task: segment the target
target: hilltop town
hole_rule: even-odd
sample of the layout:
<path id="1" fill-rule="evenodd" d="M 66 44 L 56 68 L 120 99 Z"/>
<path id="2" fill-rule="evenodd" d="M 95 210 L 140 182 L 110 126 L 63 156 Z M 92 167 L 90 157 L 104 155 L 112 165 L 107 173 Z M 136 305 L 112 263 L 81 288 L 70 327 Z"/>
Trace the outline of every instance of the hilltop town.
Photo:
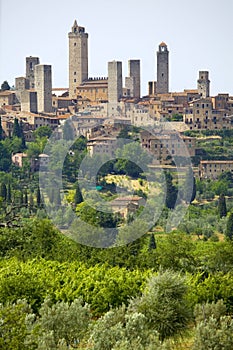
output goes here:
<path id="1" fill-rule="evenodd" d="M 194 160 L 193 164 L 200 167 L 195 173 L 201 177 L 217 177 L 221 171 L 233 170 L 233 161 L 229 159 L 217 159 L 213 160 L 206 157 L 202 157 L 203 153 L 198 144 L 196 134 L 191 131 L 213 131 L 233 129 L 233 97 L 226 93 L 220 93 L 216 96 L 210 96 L 210 83 L 208 71 L 199 71 L 195 90 L 194 88 L 180 92 L 170 92 L 169 87 L 169 51 L 165 42 L 160 43 L 156 54 L 157 68 L 157 81 L 148 81 L 148 94 L 141 97 L 140 59 L 128 59 L 128 75 L 123 82 L 122 69 L 122 62 L 116 61 L 108 62 L 108 77 L 90 77 L 88 73 L 88 35 L 84 27 L 78 26 L 76 19 L 68 35 L 69 47 L 69 64 L 68 68 L 69 82 L 69 88 L 54 88 L 52 82 L 52 66 L 40 63 L 39 57 L 26 57 L 26 72 L 25 76 L 15 78 L 15 89 L 0 91 L 0 113 L 3 132 L 6 137 L 11 137 L 15 118 L 21 121 L 24 135 L 26 142 L 33 141 L 33 131 L 42 126 L 48 126 L 59 133 L 59 126 L 64 124 L 65 120 L 71 119 L 78 135 L 83 135 L 88 138 L 88 148 L 91 154 L 106 152 L 113 155 L 115 150 L 116 133 L 112 129 L 117 125 L 129 125 L 141 128 L 147 128 L 150 132 L 142 130 L 140 134 L 141 145 L 149 150 L 155 155 L 162 165 L 172 163 L 172 159 L 176 156 L 182 156 L 182 150 L 180 146 L 180 139 L 184 142 Z M 210 166 L 215 167 L 215 174 L 211 173 Z M 107 139 L 106 134 L 111 137 Z"/>
<path id="2" fill-rule="evenodd" d="M 233 97 L 226 92 L 211 97 L 209 71 L 200 70 L 197 74 L 196 88 L 173 93 L 169 88 L 169 46 L 163 42 L 159 43 L 155 58 L 157 69 L 156 81 L 148 81 L 148 95 L 141 96 L 141 59 L 128 59 L 128 75 L 123 82 L 122 61 L 107 62 L 108 77 L 90 77 L 88 71 L 88 33 L 75 21 L 68 35 L 69 49 L 69 87 L 54 87 L 52 81 L 52 65 L 41 64 L 39 57 L 26 57 L 26 71 L 24 76 L 15 78 L 15 87 L 10 87 L 6 79 L 1 85 L 0 98 L 0 348 L 10 350 L 66 350 L 70 349 L 91 350 L 233 350 L 233 108 Z"/>

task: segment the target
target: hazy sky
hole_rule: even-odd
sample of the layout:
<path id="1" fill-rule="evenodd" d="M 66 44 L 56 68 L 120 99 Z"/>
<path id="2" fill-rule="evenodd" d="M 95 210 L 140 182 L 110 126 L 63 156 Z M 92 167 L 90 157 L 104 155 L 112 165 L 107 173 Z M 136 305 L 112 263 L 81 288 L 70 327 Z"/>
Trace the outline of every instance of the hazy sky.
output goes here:
<path id="1" fill-rule="evenodd" d="M 233 0 L 198 0 L 192 1 L 184 0 L 63 0 L 0 0 L 0 84 L 5 79 L 13 86 L 14 78 L 25 74 L 25 56 L 40 56 L 41 63 L 53 65 L 53 87 L 68 87 L 68 35 L 75 18 L 80 26 L 84 26 L 89 34 L 89 76 L 107 76 L 107 62 L 114 59 L 123 61 L 123 75 L 127 77 L 127 59 L 141 59 L 142 94 L 147 94 L 147 81 L 156 79 L 156 52 L 160 41 L 166 41 L 170 54 L 170 91 L 181 91 L 185 88 L 195 88 L 199 70 L 209 70 L 211 83 L 211 95 L 221 92 L 228 92 L 233 96 Z"/>

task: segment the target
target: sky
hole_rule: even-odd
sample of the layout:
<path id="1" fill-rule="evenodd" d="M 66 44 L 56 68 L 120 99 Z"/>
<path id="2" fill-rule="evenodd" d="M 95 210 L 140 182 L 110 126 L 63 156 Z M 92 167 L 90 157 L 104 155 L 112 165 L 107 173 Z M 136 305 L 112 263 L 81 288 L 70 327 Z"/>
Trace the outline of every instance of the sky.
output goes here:
<path id="1" fill-rule="evenodd" d="M 210 89 L 211 95 L 227 92 L 233 95 L 233 27 L 232 23 L 233 5 L 233 0 L 198 0 L 192 1 L 186 0 L 73 0 L 0 0 L 0 84 L 6 79 L 12 87 L 16 77 L 25 75 L 25 58 L 30 55 L 40 57 L 40 63 L 52 65 L 53 77 L 53 87 L 68 87 L 68 35 L 75 18 L 80 26 L 84 26 L 89 36 L 89 77 L 107 76 L 107 61 L 118 60 L 123 62 L 123 76 L 128 76 L 128 59 L 141 59 L 141 89 L 142 95 L 147 95 L 147 81 L 156 80 L 156 53 L 159 43 L 163 41 L 168 45 L 169 55 L 170 85 L 170 91 L 182 91 L 189 88 L 196 88 L 199 70 L 208 70 L 211 82 Z"/>

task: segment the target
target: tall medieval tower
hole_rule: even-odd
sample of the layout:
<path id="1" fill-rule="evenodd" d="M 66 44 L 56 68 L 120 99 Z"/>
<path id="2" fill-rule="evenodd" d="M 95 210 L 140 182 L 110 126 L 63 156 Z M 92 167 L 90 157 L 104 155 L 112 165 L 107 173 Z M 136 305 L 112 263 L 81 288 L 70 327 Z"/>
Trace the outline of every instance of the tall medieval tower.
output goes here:
<path id="1" fill-rule="evenodd" d="M 29 87 L 30 89 L 34 89 L 35 85 L 35 65 L 41 64 L 38 57 L 34 57 L 30 56 L 31 57 L 26 57 L 26 79 L 28 79 L 29 83 Z"/>
<path id="2" fill-rule="evenodd" d="M 163 41 L 159 46 L 159 48 L 157 52 L 157 89 L 156 93 L 168 93 L 169 91 L 169 52 L 167 48 L 167 46 Z"/>
<path id="3" fill-rule="evenodd" d="M 88 35 L 85 31 L 85 28 L 77 25 L 77 21 L 75 20 L 71 31 L 68 35 L 69 39 L 69 98 L 76 98 L 77 96 L 76 91 L 76 87 L 84 81 L 88 79 Z"/>
<path id="4" fill-rule="evenodd" d="M 46 65 L 40 64 L 35 66 L 35 90 L 37 94 L 37 108 L 39 113 L 42 112 L 52 113 L 52 70 L 51 65 Z"/>
<path id="5" fill-rule="evenodd" d="M 209 72 L 207 71 L 199 71 L 199 78 L 197 82 L 198 92 L 204 98 L 205 98 L 209 97 L 210 91 L 210 87 Z"/>

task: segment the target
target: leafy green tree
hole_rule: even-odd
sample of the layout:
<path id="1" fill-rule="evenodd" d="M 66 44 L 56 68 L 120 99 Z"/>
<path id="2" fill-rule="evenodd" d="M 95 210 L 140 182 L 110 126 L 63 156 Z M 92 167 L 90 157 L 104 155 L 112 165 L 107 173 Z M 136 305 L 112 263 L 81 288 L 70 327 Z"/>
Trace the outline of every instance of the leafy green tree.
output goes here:
<path id="1" fill-rule="evenodd" d="M 90 307 L 82 302 L 81 298 L 75 300 L 69 304 L 63 301 L 54 304 L 49 298 L 46 298 L 39 311 L 40 317 L 33 326 L 34 330 L 34 334 L 38 334 L 37 343 L 41 344 L 49 337 L 50 333 L 52 337 L 51 339 L 55 345 L 55 349 L 60 349 L 59 344 L 64 343 L 66 349 L 69 347 L 76 347 L 82 340 L 86 334 L 91 318 Z M 31 338 L 33 341 L 33 336 Z"/>
<path id="2" fill-rule="evenodd" d="M 3 91 L 10 90 L 10 86 L 7 81 L 4 81 L 1 85 L 1 91 Z"/>
<path id="3" fill-rule="evenodd" d="M 158 273 L 158 275 L 150 278 L 144 291 L 141 298 L 132 300 L 131 307 L 134 310 L 145 315 L 149 326 L 158 332 L 161 340 L 182 333 L 189 323 L 191 315 L 187 297 L 187 286 L 185 282 L 185 278 L 178 273 L 167 270 L 167 271 Z"/>
<path id="4" fill-rule="evenodd" d="M 196 196 L 196 181 L 191 167 L 189 167 L 187 172 L 184 187 L 184 195 L 186 203 L 188 200 L 190 204 L 195 198 Z"/>
<path id="5" fill-rule="evenodd" d="M 227 214 L 227 210 L 225 197 L 222 193 L 219 197 L 218 206 L 218 213 L 220 218 L 225 217 Z"/>
<path id="6" fill-rule="evenodd" d="M 33 135 L 36 137 L 34 138 L 50 137 L 52 133 L 52 130 L 50 126 L 42 126 L 38 128 L 33 132 Z"/>
<path id="7" fill-rule="evenodd" d="M 225 233 L 226 237 L 230 239 L 231 240 L 232 240 L 233 234 L 233 213 L 232 211 L 229 215 L 228 219 Z"/>
<path id="8" fill-rule="evenodd" d="M 98 320 L 95 323 L 92 328 L 88 344 L 93 350 L 121 350 L 125 349 L 130 350 L 146 350 L 153 349 L 162 350 L 162 345 L 158 338 L 158 334 L 148 328 L 146 317 L 142 314 L 136 312 L 127 314 L 124 306 L 118 309 L 111 310 Z"/>
<path id="9" fill-rule="evenodd" d="M 133 177 L 137 177 L 142 173 L 146 171 L 147 169 L 148 164 L 151 162 L 152 158 L 150 154 L 144 150 L 142 148 L 138 142 L 131 142 L 127 144 L 125 144 L 122 148 L 118 148 L 116 151 L 116 155 L 118 159 L 115 166 L 117 170 L 127 174 L 128 175 Z"/>

